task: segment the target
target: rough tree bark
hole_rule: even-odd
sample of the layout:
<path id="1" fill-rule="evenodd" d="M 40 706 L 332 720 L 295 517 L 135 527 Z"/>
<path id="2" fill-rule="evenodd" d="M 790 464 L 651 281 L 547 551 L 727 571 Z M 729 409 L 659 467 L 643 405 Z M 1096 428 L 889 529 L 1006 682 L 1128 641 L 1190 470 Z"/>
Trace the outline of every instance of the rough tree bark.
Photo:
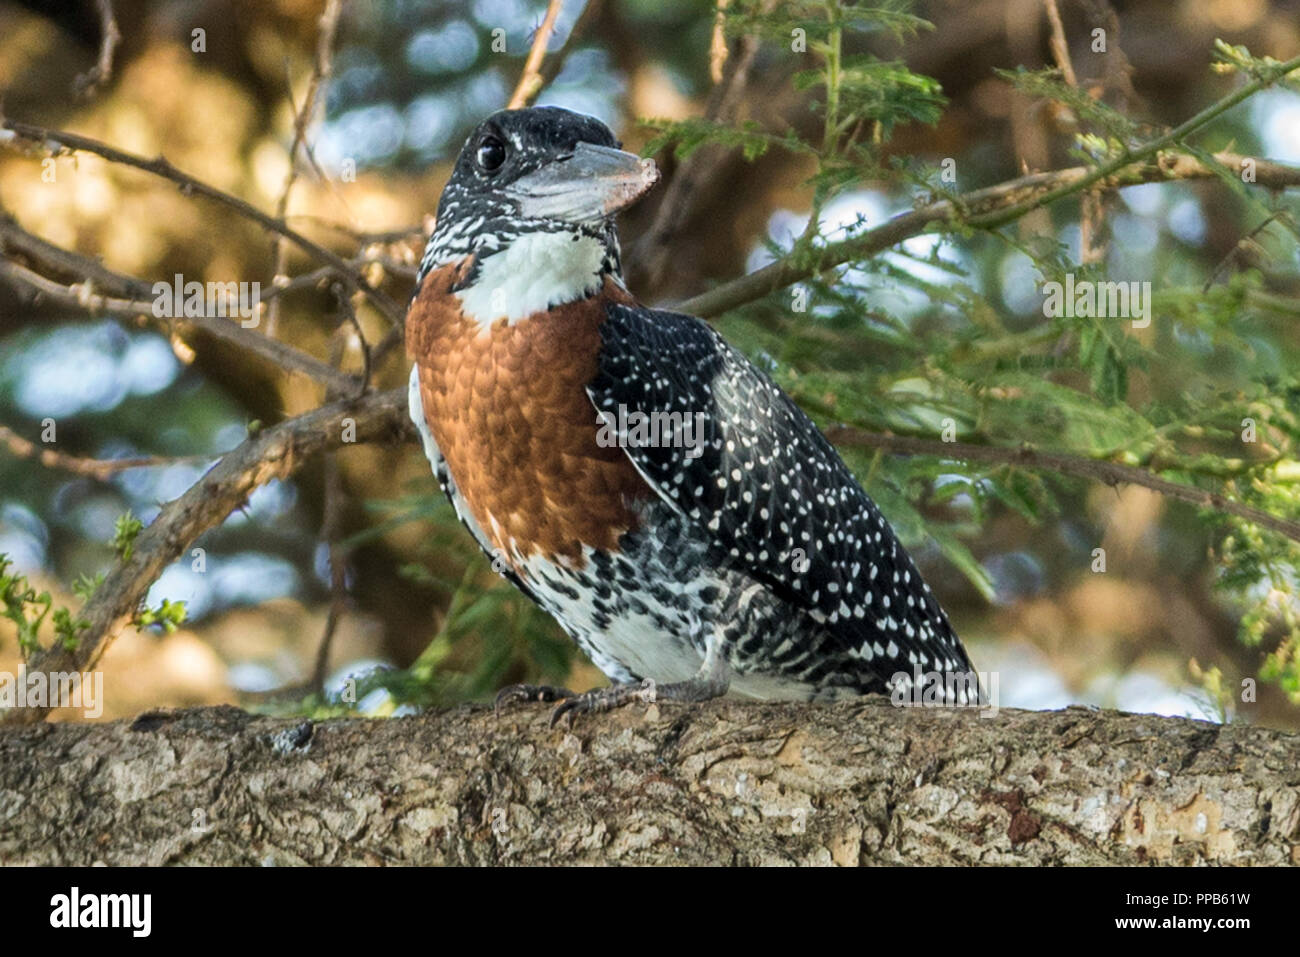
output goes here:
<path id="1" fill-rule="evenodd" d="M 993 719 L 953 710 L 894 709 L 882 698 L 825 706 L 720 702 L 691 707 L 666 704 L 583 720 L 574 729 L 548 729 L 546 708 L 524 707 L 498 715 L 478 706 L 397 719 L 312 722 L 256 717 L 233 708 L 151 713 L 132 721 L 97 725 L 45 724 L 0 730 L 0 864 L 634 863 L 641 864 L 1091 864 L 1176 863 L 1279 864 L 1300 862 L 1300 735 L 1263 729 L 1075 708 L 1053 712 L 1002 711 Z"/>

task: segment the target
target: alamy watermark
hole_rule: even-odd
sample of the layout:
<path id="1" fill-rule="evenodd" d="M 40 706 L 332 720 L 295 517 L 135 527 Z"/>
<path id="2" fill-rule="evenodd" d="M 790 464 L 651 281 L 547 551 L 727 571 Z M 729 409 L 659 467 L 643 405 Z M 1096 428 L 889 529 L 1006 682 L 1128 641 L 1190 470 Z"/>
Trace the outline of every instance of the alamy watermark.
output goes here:
<path id="1" fill-rule="evenodd" d="M 51 911 L 49 921 L 51 927 L 61 929 L 92 928 L 122 928 L 131 930 L 134 938 L 150 937 L 152 896 L 148 893 L 83 893 L 78 886 L 72 886 L 68 894 L 54 894 L 50 900 Z"/>
<path id="2" fill-rule="evenodd" d="M 11 708 L 81 708 L 84 718 L 95 719 L 103 714 L 103 673 L 99 671 L 91 672 L 60 672 L 28 671 L 25 664 L 19 664 L 17 675 L 0 670 L 0 710 Z"/>
<path id="3" fill-rule="evenodd" d="M 153 284 L 153 315 L 158 318 L 219 317 L 237 318 L 245 329 L 257 326 L 260 318 L 261 282 L 185 282 L 182 274 L 176 274 L 172 282 L 158 281 Z"/>
<path id="4" fill-rule="evenodd" d="M 1151 323 L 1152 294 L 1150 281 L 1077 281 L 1072 273 L 1066 273 L 1064 283 L 1054 281 L 1043 284 L 1044 301 L 1043 310 L 1045 316 L 1070 318 L 1085 317 L 1132 319 L 1133 328 L 1146 328 Z"/>
<path id="5" fill-rule="evenodd" d="M 645 413 L 639 410 L 630 410 L 620 403 L 616 412 L 602 410 L 597 413 L 598 426 L 597 443 L 602 447 L 642 448 L 649 447 L 672 448 L 685 448 L 687 457 L 693 459 L 702 455 L 707 417 L 704 413 L 658 412 Z"/>

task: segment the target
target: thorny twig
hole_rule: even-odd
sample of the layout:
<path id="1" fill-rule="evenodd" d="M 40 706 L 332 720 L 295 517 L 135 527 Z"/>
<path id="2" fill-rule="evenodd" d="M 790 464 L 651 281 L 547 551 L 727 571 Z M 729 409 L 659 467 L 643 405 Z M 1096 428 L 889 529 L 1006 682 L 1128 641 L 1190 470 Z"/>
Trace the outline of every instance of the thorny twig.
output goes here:
<path id="1" fill-rule="evenodd" d="M 313 68 L 303 102 L 294 115 L 294 131 L 289 153 L 289 165 L 275 214 L 282 220 L 286 219 L 290 195 L 298 174 L 297 160 L 300 148 L 304 147 L 307 127 L 321 93 L 324 89 L 332 72 L 333 47 L 344 4 L 341 0 L 328 0 L 319 21 L 319 33 Z M 278 284 L 285 275 L 288 258 L 283 236 L 277 233 L 273 239 L 274 279 Z M 274 337 L 278 327 L 280 302 L 273 299 L 267 313 L 266 336 Z M 318 176 L 322 174 L 309 147 L 306 151 Z"/>
<path id="2" fill-rule="evenodd" d="M 35 461 L 46 467 L 105 482 L 124 471 L 134 469 L 211 462 L 220 457 L 216 455 L 198 455 L 167 457 L 163 456 L 146 456 L 116 459 L 95 459 L 70 455 L 28 440 L 6 426 L 0 425 L 0 445 L 4 446 L 15 456 Z"/>
<path id="3" fill-rule="evenodd" d="M 520 109 L 530 104 L 543 87 L 544 83 L 540 70 L 557 19 L 563 5 L 563 0 L 550 0 L 542 22 L 535 34 L 519 81 L 507 105 L 507 109 Z"/>
<path id="4" fill-rule="evenodd" d="M 77 94 L 88 97 L 93 95 L 98 89 L 110 79 L 112 73 L 115 51 L 122 38 L 115 16 L 111 0 L 95 0 L 101 27 L 101 43 L 96 63 L 89 71 L 78 76 L 74 82 L 74 90 Z"/>

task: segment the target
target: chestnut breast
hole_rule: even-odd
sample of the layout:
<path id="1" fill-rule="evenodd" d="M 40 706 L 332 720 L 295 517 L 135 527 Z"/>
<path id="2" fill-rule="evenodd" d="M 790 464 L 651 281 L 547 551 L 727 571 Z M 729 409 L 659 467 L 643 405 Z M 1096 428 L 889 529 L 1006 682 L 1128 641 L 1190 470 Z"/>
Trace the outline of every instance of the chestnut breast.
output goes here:
<path id="1" fill-rule="evenodd" d="M 600 294 L 507 324 L 503 318 L 486 330 L 462 312 L 452 289 L 470 263 L 441 266 L 427 275 L 407 315 L 406 334 L 407 351 L 417 364 L 421 400 L 428 425 L 466 508 L 490 542 L 513 565 L 536 554 L 577 567 L 584 565 L 583 546 L 613 551 L 621 534 L 636 527 L 636 503 L 655 495 L 619 447 L 599 445 L 597 413 L 584 388 L 597 376 L 600 333 L 606 301 L 632 302 L 625 290 L 608 277 Z"/>

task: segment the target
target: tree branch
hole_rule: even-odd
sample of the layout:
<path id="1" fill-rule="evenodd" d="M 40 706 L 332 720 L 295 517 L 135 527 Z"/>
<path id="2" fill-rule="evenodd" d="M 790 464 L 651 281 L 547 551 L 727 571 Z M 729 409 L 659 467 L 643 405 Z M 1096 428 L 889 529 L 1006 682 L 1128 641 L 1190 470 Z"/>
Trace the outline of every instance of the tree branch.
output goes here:
<path id="1" fill-rule="evenodd" d="M 1010 448 L 870 432 L 845 426 L 835 426 L 824 431 L 831 443 L 845 447 L 879 449 L 895 454 L 936 456 L 941 458 L 1043 469 L 1066 475 L 1081 477 L 1111 485 L 1124 484 L 1140 485 L 1170 498 L 1240 517 L 1300 543 L 1300 522 L 1278 517 L 1262 510 L 1227 498 L 1221 494 L 1189 485 L 1169 481 L 1138 467 L 1063 453 L 1038 450 L 1028 446 Z"/>
<path id="2" fill-rule="evenodd" d="M 1126 149 L 1120 156 L 1092 168 L 1077 182 L 1060 186 L 1023 203 L 983 217 L 977 217 L 968 221 L 968 225 L 992 229 L 1010 222 L 1033 210 L 1107 179 L 1123 170 L 1134 162 L 1148 159 L 1167 149 L 1173 148 L 1189 135 L 1255 94 L 1300 68 L 1300 55 L 1271 67 L 1262 74 L 1164 134 L 1134 149 Z"/>
<path id="3" fill-rule="evenodd" d="M 258 334 L 229 319 L 214 316 L 196 315 L 167 321 L 191 324 L 220 339 L 261 357 L 284 370 L 303 374 L 317 381 L 343 389 L 356 389 L 357 380 L 308 354 L 284 343 Z M 16 263 L 0 258 L 0 279 L 8 279 L 11 284 L 25 286 L 61 304 L 93 312 L 124 316 L 154 316 L 152 300 L 125 299 L 101 295 L 95 291 L 92 283 L 64 286 Z"/>
<path id="4" fill-rule="evenodd" d="M 638 239 L 633 260 L 649 289 L 660 288 L 669 272 L 680 267 L 676 257 L 681 254 L 674 241 L 692 216 L 698 213 L 697 207 L 735 154 L 735 150 L 711 143 L 698 149 L 677 165 L 658 204 L 654 219 Z M 703 117 L 710 122 L 731 126 L 738 121 L 751 81 L 752 67 L 760 47 L 758 37 L 744 36 L 736 39 L 726 57 L 718 62 L 719 78 L 710 93 Z M 723 6 L 718 7 L 718 17 L 723 17 Z"/>
<path id="5" fill-rule="evenodd" d="M 971 711 L 891 707 L 887 699 L 875 697 L 830 706 L 720 701 L 700 706 L 665 704 L 586 718 L 571 731 L 547 728 L 545 708 L 521 707 L 498 716 L 479 706 L 380 721 L 273 719 L 226 708 L 147 713 L 130 722 L 0 729 L 0 863 L 11 865 L 487 864 L 1204 865 L 1300 864 L 1300 736 L 1270 729 L 1078 708 L 1043 713 L 1004 709 L 988 720 Z"/>
<path id="6" fill-rule="evenodd" d="M 676 310 L 710 318 L 836 266 L 872 257 L 937 225 L 957 227 L 979 223 L 981 213 L 992 217 L 1013 209 L 1018 217 L 1042 204 L 1044 197 L 1066 195 L 1088 186 L 1104 191 L 1146 183 L 1217 178 L 1219 172 L 1193 157 L 1173 152 L 1159 154 L 1155 163 L 1133 162 L 1098 181 L 1087 166 L 1032 174 L 967 193 L 954 200 L 941 200 L 902 214 L 843 241 L 829 243 L 815 251 L 815 261 L 808 256 L 782 259 L 673 306 Z M 1213 154 L 1216 162 L 1238 171 L 1247 159 L 1255 165 L 1257 185 L 1276 190 L 1300 187 L 1300 168 L 1228 152 Z"/>
<path id="7" fill-rule="evenodd" d="M 124 471 L 140 468 L 159 467 L 198 462 L 211 461 L 218 457 L 211 455 L 178 456 L 174 457 L 148 456 L 105 460 L 78 457 L 39 445 L 26 439 L 6 426 L 0 425 L 0 444 L 6 447 L 14 456 L 35 461 L 47 468 L 55 469 L 90 478 L 103 482 Z"/>

